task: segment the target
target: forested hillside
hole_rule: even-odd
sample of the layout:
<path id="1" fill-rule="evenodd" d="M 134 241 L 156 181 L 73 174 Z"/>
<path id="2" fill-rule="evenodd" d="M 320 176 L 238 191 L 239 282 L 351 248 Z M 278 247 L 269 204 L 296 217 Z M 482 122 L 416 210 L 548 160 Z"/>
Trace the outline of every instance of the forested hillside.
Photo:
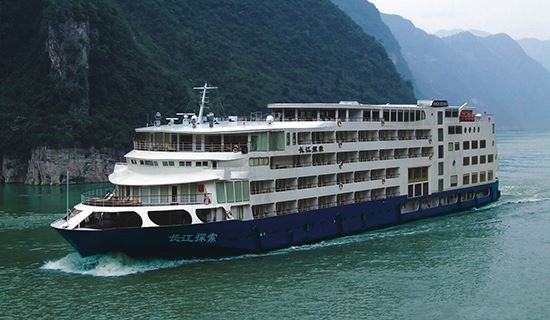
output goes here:
<path id="1" fill-rule="evenodd" d="M 3 128 L 0 151 L 4 153 L 21 152 L 43 145 L 58 147 L 86 146 L 126 148 L 131 140 L 134 127 L 144 125 L 148 114 L 160 111 L 166 114 L 195 108 L 196 98 L 191 88 L 206 81 L 220 87 L 215 98 L 217 106 L 224 106 L 218 112 L 246 114 L 251 111 L 264 109 L 267 103 L 291 101 L 309 102 L 351 100 L 377 103 L 396 102 L 413 102 L 415 98 L 410 83 L 403 81 L 380 44 L 361 30 L 353 21 L 328 0 L 290 0 L 286 1 L 250 0 L 209 0 L 193 1 L 159 0 L 0 0 L 0 122 Z"/>
<path id="2" fill-rule="evenodd" d="M 383 45 L 391 60 L 393 61 L 403 78 L 414 82 L 413 76 L 406 62 L 402 56 L 401 48 L 388 26 L 384 23 L 378 10 L 373 4 L 366 0 L 330 0 L 335 4 L 355 22 L 361 27 L 364 32 L 372 36 L 379 41 Z"/>

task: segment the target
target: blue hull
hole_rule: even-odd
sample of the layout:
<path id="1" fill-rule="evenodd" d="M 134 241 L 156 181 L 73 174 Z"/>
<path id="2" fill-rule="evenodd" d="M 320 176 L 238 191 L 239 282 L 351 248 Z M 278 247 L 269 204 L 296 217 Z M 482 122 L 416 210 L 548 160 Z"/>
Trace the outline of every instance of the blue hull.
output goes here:
<path id="1" fill-rule="evenodd" d="M 400 213 L 400 205 L 409 200 L 406 196 L 367 202 L 249 221 L 240 221 L 236 220 L 194 225 L 147 228 L 136 228 L 94 231 L 56 229 L 82 256 L 86 256 L 110 252 L 121 252 L 133 257 L 144 258 L 165 258 L 216 257 L 260 253 L 293 246 L 312 243 L 343 236 L 360 233 L 425 218 L 443 215 L 485 205 L 495 201 L 500 197 L 498 181 L 490 184 L 433 194 L 429 197 L 454 195 L 464 192 L 476 192 L 489 188 L 491 191 L 489 196 L 466 201 L 460 200 L 456 203 L 428 209 L 422 209 L 406 214 Z"/>

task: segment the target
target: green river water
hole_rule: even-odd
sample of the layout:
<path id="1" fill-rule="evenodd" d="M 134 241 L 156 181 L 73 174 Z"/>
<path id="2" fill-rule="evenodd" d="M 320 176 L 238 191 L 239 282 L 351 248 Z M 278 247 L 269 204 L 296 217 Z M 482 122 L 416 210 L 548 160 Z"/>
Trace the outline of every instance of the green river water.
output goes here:
<path id="1" fill-rule="evenodd" d="M 0 185 L 0 318 L 25 318 L 116 319 L 120 318 L 263 319 L 303 318 L 310 319 L 550 319 L 550 132 L 505 132 L 498 135 L 500 167 L 498 172 L 502 193 L 501 201 L 484 208 L 416 222 L 392 228 L 262 255 L 213 260 L 166 261 L 160 260 L 139 261 L 118 254 L 82 258 L 47 225 L 62 216 L 65 209 L 65 186 L 37 187 L 18 185 Z M 70 187 L 72 205 L 78 201 L 80 192 L 97 186 L 79 185 Z"/>

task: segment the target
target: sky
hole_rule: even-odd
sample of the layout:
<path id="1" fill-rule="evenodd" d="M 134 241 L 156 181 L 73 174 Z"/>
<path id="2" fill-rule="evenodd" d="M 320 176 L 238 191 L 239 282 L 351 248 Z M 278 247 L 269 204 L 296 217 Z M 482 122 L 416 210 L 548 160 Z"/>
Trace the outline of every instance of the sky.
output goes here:
<path id="1" fill-rule="evenodd" d="M 418 27 L 430 33 L 445 29 L 473 29 L 485 31 L 491 33 L 506 33 L 515 39 L 530 38 L 537 38 L 543 40 L 550 40 L 550 0 L 544 0 L 432 0 L 368 0 L 376 5 L 381 12 L 400 15 L 411 21 Z"/>

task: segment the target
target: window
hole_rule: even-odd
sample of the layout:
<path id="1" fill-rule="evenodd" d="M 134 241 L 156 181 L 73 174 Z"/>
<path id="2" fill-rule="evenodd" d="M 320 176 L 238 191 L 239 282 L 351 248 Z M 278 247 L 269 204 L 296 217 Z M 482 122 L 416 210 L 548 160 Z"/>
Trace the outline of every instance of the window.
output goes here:
<path id="1" fill-rule="evenodd" d="M 473 140 L 472 143 L 472 149 L 478 149 L 478 142 L 477 140 Z"/>
<path id="2" fill-rule="evenodd" d="M 493 154 L 489 154 L 488 157 L 488 161 L 489 163 L 493 163 L 494 161 L 494 156 Z"/>
<path id="3" fill-rule="evenodd" d="M 468 141 L 464 141 L 463 144 L 463 150 L 469 150 L 470 148 L 470 142 Z"/>
<path id="4" fill-rule="evenodd" d="M 488 173 L 488 181 L 492 181 L 494 178 L 494 174 L 492 170 L 489 170 Z"/>
<path id="5" fill-rule="evenodd" d="M 442 159 L 443 157 L 444 159 L 444 149 L 443 145 L 439 145 L 438 148 L 438 158 Z"/>
<path id="6" fill-rule="evenodd" d="M 403 122 L 403 110 L 399 110 L 398 113 L 398 122 Z"/>
<path id="7" fill-rule="evenodd" d="M 470 175 L 468 174 L 464 174 L 463 177 L 463 185 L 469 185 L 470 183 Z"/>
<path id="8" fill-rule="evenodd" d="M 250 158 L 249 161 L 249 165 L 252 166 L 265 166 L 269 165 L 269 158 L 267 157 L 262 157 L 260 158 Z"/>
<path id="9" fill-rule="evenodd" d="M 472 156 L 471 160 L 471 164 L 473 165 L 477 165 L 478 163 L 478 157 L 476 156 Z"/>
<path id="10" fill-rule="evenodd" d="M 439 111 L 437 115 L 438 119 L 438 125 L 442 125 L 443 123 L 443 112 L 441 111 Z"/>
<path id="11" fill-rule="evenodd" d="M 145 165 L 148 166 L 158 166 L 158 163 L 155 161 L 145 160 Z"/>
<path id="12" fill-rule="evenodd" d="M 450 186 L 452 187 L 456 187 L 458 183 L 457 180 L 457 178 L 458 180 L 457 175 L 452 175 L 450 178 Z"/>
<path id="13" fill-rule="evenodd" d="M 469 166 L 470 164 L 470 158 L 468 157 L 464 157 L 463 160 L 463 166 Z"/>
<path id="14" fill-rule="evenodd" d="M 196 168 L 197 167 L 201 167 L 202 166 L 202 162 L 198 161 L 195 163 Z"/>
<path id="15" fill-rule="evenodd" d="M 291 133 L 286 133 L 286 145 L 289 146 L 291 141 L 290 134 Z"/>
<path id="16" fill-rule="evenodd" d="M 224 182 L 217 182 L 216 184 L 216 188 L 217 202 L 220 203 L 225 203 L 226 201 L 225 193 Z"/>
<path id="17" fill-rule="evenodd" d="M 481 164 L 485 164 L 486 162 L 486 157 L 485 155 L 481 155 L 479 158 L 479 163 Z"/>
<path id="18" fill-rule="evenodd" d="M 202 164 L 203 167 L 208 167 L 208 161 L 203 161 Z"/>
<path id="19" fill-rule="evenodd" d="M 438 175 L 440 176 L 444 175 L 444 162 L 439 162 L 438 165 Z"/>
<path id="20" fill-rule="evenodd" d="M 455 134 L 455 126 L 449 126 L 448 129 L 448 134 Z"/>
<path id="21" fill-rule="evenodd" d="M 292 144 L 295 145 L 297 144 L 297 133 L 295 132 L 293 133 L 292 134 Z M 283 149 L 284 151 L 284 148 Z"/>
<path id="22" fill-rule="evenodd" d="M 444 140 L 444 133 L 443 128 L 439 128 L 438 131 L 438 141 L 441 142 Z"/>
<path id="23" fill-rule="evenodd" d="M 480 140 L 480 149 L 482 149 L 486 148 L 486 140 Z"/>
<path id="24" fill-rule="evenodd" d="M 455 142 L 455 146 L 454 147 L 455 151 L 461 150 L 460 149 L 460 143 L 459 142 Z"/>
<path id="25" fill-rule="evenodd" d="M 441 192 L 444 190 L 444 179 L 439 179 L 438 182 L 438 191 Z"/>
<path id="26" fill-rule="evenodd" d="M 471 178 L 472 185 L 473 184 L 478 183 L 478 174 L 476 173 L 472 173 Z"/>
<path id="27" fill-rule="evenodd" d="M 454 143 L 450 142 L 448 144 L 448 151 L 453 151 L 454 149 Z"/>
<path id="28" fill-rule="evenodd" d="M 482 172 L 480 172 L 479 177 L 480 182 L 485 182 L 486 180 L 486 172 L 484 171 Z"/>
<path id="29" fill-rule="evenodd" d="M 396 114 L 396 110 L 391 110 L 391 120 L 392 122 L 396 122 L 397 120 Z"/>

